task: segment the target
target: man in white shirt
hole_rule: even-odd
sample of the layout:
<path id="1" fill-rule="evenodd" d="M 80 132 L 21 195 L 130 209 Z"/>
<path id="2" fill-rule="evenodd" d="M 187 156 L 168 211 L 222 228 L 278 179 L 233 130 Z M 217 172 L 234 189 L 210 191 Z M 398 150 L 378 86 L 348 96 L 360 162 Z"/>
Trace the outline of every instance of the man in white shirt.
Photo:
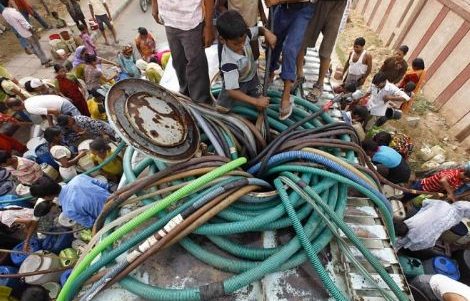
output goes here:
<path id="1" fill-rule="evenodd" d="M 91 15 L 94 21 L 98 24 L 100 32 L 102 33 L 106 45 L 110 45 L 109 44 L 105 31 L 104 24 L 111 30 L 116 45 L 118 42 L 115 29 L 112 23 L 111 24 L 112 19 L 106 0 L 88 0 L 89 7 Z"/>
<path id="2" fill-rule="evenodd" d="M 18 99 L 12 98 L 8 99 L 6 102 L 7 107 L 15 111 L 22 111 L 24 110 L 30 114 L 34 115 L 38 115 L 47 116 L 48 121 L 50 126 L 53 126 L 52 120 L 53 116 L 64 115 L 78 116 L 81 115 L 77 108 L 68 100 L 66 98 L 56 95 L 39 95 L 28 98 L 24 101 Z"/>
<path id="3" fill-rule="evenodd" d="M 5 8 L 2 13 L 2 15 L 6 22 L 15 29 L 18 34 L 28 42 L 36 56 L 40 59 L 42 65 L 50 68 L 52 59 L 48 59 L 41 47 L 38 35 L 35 32 L 31 24 L 25 19 L 23 15 L 14 8 L 14 0 L 1 0 Z"/>
<path id="4" fill-rule="evenodd" d="M 193 101 L 200 103 L 212 103 L 209 90 L 210 87 L 208 71 L 208 64 L 204 49 L 204 47 L 210 47 L 214 40 L 214 32 L 212 19 L 214 6 L 214 0 L 183 0 L 179 1 L 169 0 L 152 0 L 152 14 L 157 23 L 165 25 L 166 33 L 171 53 L 173 64 L 179 83 L 180 89 L 180 93 L 190 97 Z"/>
<path id="5" fill-rule="evenodd" d="M 388 108 L 400 108 L 402 103 L 410 100 L 410 97 L 403 91 L 393 84 L 387 81 L 385 73 L 379 72 L 373 78 L 372 83 L 365 97 L 370 96 L 367 105 L 369 112 L 372 117 L 369 121 L 366 127 L 367 130 L 376 124 L 379 125 L 383 125 L 387 120 L 385 115 Z"/>

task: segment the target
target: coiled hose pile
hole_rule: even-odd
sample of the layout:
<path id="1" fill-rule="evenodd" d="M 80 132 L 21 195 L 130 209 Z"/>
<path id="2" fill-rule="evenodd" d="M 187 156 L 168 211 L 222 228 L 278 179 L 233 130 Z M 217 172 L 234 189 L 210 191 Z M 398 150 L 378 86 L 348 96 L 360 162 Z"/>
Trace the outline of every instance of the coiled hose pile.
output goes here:
<path id="1" fill-rule="evenodd" d="M 337 287 L 325 270 L 317 255 L 335 237 L 344 244 L 344 239 L 338 235 L 340 229 L 364 256 L 387 285 L 394 296 L 390 295 L 382 289 L 376 288 L 388 300 L 408 300 L 386 270 L 347 226 L 342 219 L 346 208 L 348 189 L 353 189 L 371 199 L 380 211 L 391 239 L 395 239 L 390 204 L 380 191 L 381 178 L 374 170 L 369 160 L 358 145 L 357 135 L 352 127 L 334 120 L 320 108 L 300 98 L 295 98 L 296 106 L 289 120 L 279 121 L 277 117 L 280 100 L 280 93 L 269 92 L 272 104 L 266 111 L 274 139 L 268 146 L 252 123 L 256 120 L 257 111 L 244 107 L 236 107 L 233 114 L 222 114 L 191 103 L 187 103 L 199 124 L 204 142 L 208 147 L 208 154 L 182 163 L 170 165 L 148 157 L 132 167 L 133 148 L 128 146 L 124 158 L 124 170 L 127 184 L 110 197 L 93 229 L 94 236 L 60 293 L 58 301 L 68 301 L 78 296 L 86 280 L 94 284 L 80 295 L 80 300 L 91 300 L 99 292 L 117 282 L 128 291 L 150 300 L 209 300 L 230 294 L 271 273 L 293 268 L 308 260 L 319 275 L 326 289 L 337 300 L 350 300 L 348 296 Z M 176 242 L 194 257 L 217 269 L 234 274 L 222 282 L 180 289 L 158 287 L 143 283 L 128 274 L 148 258 Z M 293 228 L 291 239 L 280 247 L 260 248 L 245 245 L 230 235 Z M 117 217 L 120 207 L 133 203 L 143 206 L 123 216 Z M 203 247 L 199 242 L 202 236 L 212 248 Z M 372 279 L 367 271 L 361 268 L 365 278 Z M 115 261 L 120 254 L 125 254 L 125 260 Z M 140 176 L 145 169 L 150 173 L 146 176 Z"/>

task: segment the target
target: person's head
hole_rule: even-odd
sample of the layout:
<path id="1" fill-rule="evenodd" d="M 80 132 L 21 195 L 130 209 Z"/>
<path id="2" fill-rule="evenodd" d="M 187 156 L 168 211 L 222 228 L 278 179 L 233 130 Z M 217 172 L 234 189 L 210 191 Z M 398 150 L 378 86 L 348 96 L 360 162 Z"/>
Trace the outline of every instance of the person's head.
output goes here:
<path id="1" fill-rule="evenodd" d="M 370 140 L 364 140 L 362 143 L 362 147 L 368 156 L 372 156 L 377 152 L 379 147 L 378 143 L 373 140 L 369 139 Z"/>
<path id="2" fill-rule="evenodd" d="M 59 19 L 59 16 L 57 12 L 56 11 L 52 11 L 51 14 L 54 19 Z"/>
<path id="3" fill-rule="evenodd" d="M 345 84 L 345 92 L 352 93 L 356 91 L 357 90 L 357 86 L 356 83 L 352 82 Z"/>
<path id="4" fill-rule="evenodd" d="M 402 45 L 396 50 L 395 54 L 395 58 L 398 60 L 403 60 L 407 53 L 408 53 L 409 49 L 409 47 L 405 45 Z"/>
<path id="5" fill-rule="evenodd" d="M 73 65 L 71 61 L 66 60 L 64 63 L 64 67 L 65 67 L 67 72 L 71 72 L 73 68 Z"/>
<path id="6" fill-rule="evenodd" d="M 425 64 L 423 59 L 421 58 L 415 58 L 412 62 L 412 69 L 416 71 L 417 70 L 424 70 L 425 68 Z"/>
<path id="7" fill-rule="evenodd" d="M 82 33 L 86 33 L 88 32 L 88 28 L 84 25 L 82 24 L 78 24 L 80 25 L 77 25 L 78 30 Z"/>
<path id="8" fill-rule="evenodd" d="M 377 88 L 381 89 L 385 87 L 387 80 L 386 74 L 382 72 L 377 72 L 379 73 L 375 74 L 372 80 L 372 84 L 374 84 Z"/>
<path id="9" fill-rule="evenodd" d="M 90 149 L 93 154 L 99 157 L 104 159 L 106 156 L 108 151 L 111 149 L 104 139 L 99 137 L 99 138 L 94 139 L 90 144 Z"/>
<path id="10" fill-rule="evenodd" d="M 44 139 L 49 143 L 56 144 L 60 144 L 63 138 L 63 136 L 62 132 L 60 128 L 56 126 L 55 126 L 47 128 L 44 132 Z"/>
<path id="11" fill-rule="evenodd" d="M 39 285 L 34 285 L 26 288 L 23 292 L 21 296 L 21 300 L 19 301 L 50 301 L 52 300 L 49 295 L 49 292 L 43 287 Z"/>
<path id="12" fill-rule="evenodd" d="M 71 116 L 63 114 L 58 116 L 56 122 L 57 120 L 57 125 L 61 127 L 72 126 L 75 122 L 75 121 Z"/>
<path id="13" fill-rule="evenodd" d="M 462 169 L 461 176 L 462 181 L 465 183 L 469 183 L 470 181 L 470 167 L 469 169 L 466 165 L 466 167 Z"/>
<path id="14" fill-rule="evenodd" d="M 35 217 L 42 217 L 48 214 L 52 206 L 52 202 L 49 201 L 51 200 L 39 199 L 38 199 L 34 207 L 34 209 L 33 213 Z"/>
<path id="15" fill-rule="evenodd" d="M 407 83 L 404 88 L 404 92 L 408 93 L 406 94 L 411 94 L 415 89 L 416 88 L 416 84 L 415 83 L 410 81 L 410 82 Z"/>
<path id="16" fill-rule="evenodd" d="M 24 104 L 22 100 L 15 98 L 8 98 L 5 103 L 8 108 L 14 111 L 20 111 L 24 109 Z"/>
<path id="17" fill-rule="evenodd" d="M 245 43 L 248 30 L 247 26 L 243 18 L 240 13 L 234 10 L 228 10 L 220 15 L 216 22 L 216 26 L 218 31 L 221 43 L 224 44 L 233 51 L 237 53 L 242 53 Z"/>
<path id="18" fill-rule="evenodd" d="M 28 92 L 33 93 L 44 93 L 48 91 L 48 88 L 45 83 L 41 80 L 37 78 L 33 78 L 32 80 L 26 82 L 25 84 L 25 88 Z"/>
<path id="19" fill-rule="evenodd" d="M 85 63 L 91 65 L 95 66 L 98 63 L 97 56 L 93 54 L 89 54 L 85 55 Z"/>
<path id="20" fill-rule="evenodd" d="M 44 176 L 35 181 L 30 187 L 30 194 L 34 197 L 38 198 L 42 198 L 49 201 L 54 199 L 57 195 L 58 196 L 61 191 L 61 186 L 48 177 Z"/>
<path id="21" fill-rule="evenodd" d="M 373 139 L 379 146 L 388 146 L 392 140 L 392 136 L 390 133 L 383 131 L 381 131 L 374 136 Z"/>
<path id="22" fill-rule="evenodd" d="M 139 35 L 143 38 L 146 38 L 148 34 L 148 33 L 147 29 L 143 27 L 139 27 L 138 30 Z"/>
<path id="23" fill-rule="evenodd" d="M 369 113 L 367 107 L 363 106 L 356 106 L 352 109 L 351 114 L 351 118 L 353 122 L 363 123 L 364 122 L 368 119 Z"/>
<path id="24" fill-rule="evenodd" d="M 363 37 L 359 37 L 354 40 L 354 47 L 353 45 L 354 50 L 357 54 L 362 53 L 363 50 L 366 43 L 365 39 Z"/>
<path id="25" fill-rule="evenodd" d="M 12 156 L 11 153 L 4 150 L 0 150 L 0 166 L 3 167 L 11 166 L 13 164 L 13 160 L 14 161 Z"/>
<path id="26" fill-rule="evenodd" d="M 63 78 L 65 78 L 67 73 L 66 67 L 63 65 L 59 64 L 55 64 L 54 67 L 55 72 L 57 73 L 58 77 Z"/>
<path id="27" fill-rule="evenodd" d="M 394 227 L 396 236 L 402 237 L 406 236 L 409 230 L 409 229 L 405 222 L 401 221 L 394 221 Z"/>
<path id="28" fill-rule="evenodd" d="M 155 63 L 160 64 L 158 60 L 155 56 L 152 56 L 149 61 L 151 63 Z"/>
<path id="29" fill-rule="evenodd" d="M 125 45 L 122 49 L 121 52 L 124 56 L 129 57 L 131 57 L 133 52 L 133 48 L 132 45 L 128 44 L 129 45 Z"/>

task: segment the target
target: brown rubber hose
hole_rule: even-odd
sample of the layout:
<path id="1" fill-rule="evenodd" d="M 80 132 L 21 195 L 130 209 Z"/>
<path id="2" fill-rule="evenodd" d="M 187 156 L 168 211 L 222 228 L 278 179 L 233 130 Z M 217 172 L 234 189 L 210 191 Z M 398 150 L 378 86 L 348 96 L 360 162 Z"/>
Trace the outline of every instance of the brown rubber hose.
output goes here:
<path id="1" fill-rule="evenodd" d="M 149 257 L 166 248 L 176 243 L 183 238 L 191 233 L 197 228 L 208 221 L 214 216 L 231 204 L 236 201 L 242 196 L 250 192 L 260 189 L 260 186 L 250 185 L 240 188 L 235 188 L 224 194 L 216 198 L 202 207 L 191 215 L 148 250 L 117 275 L 112 281 L 106 284 L 105 288 L 109 287 L 126 276 Z"/>

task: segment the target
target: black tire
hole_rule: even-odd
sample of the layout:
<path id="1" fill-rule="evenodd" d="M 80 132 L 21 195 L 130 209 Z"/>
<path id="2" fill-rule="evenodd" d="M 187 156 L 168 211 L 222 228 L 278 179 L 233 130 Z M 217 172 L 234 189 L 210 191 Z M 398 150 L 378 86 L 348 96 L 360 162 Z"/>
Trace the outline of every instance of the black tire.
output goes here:
<path id="1" fill-rule="evenodd" d="M 149 4 L 149 0 L 140 0 L 140 6 L 143 12 L 146 12 L 148 9 Z"/>

